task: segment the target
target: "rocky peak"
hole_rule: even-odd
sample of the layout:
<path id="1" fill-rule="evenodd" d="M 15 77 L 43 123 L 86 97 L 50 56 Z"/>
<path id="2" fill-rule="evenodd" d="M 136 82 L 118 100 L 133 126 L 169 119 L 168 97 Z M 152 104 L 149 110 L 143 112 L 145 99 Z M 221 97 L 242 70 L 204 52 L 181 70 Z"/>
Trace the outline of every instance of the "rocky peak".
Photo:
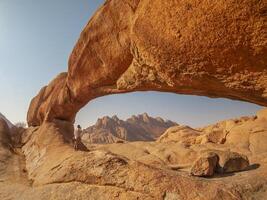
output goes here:
<path id="1" fill-rule="evenodd" d="M 123 124 L 123 121 L 119 119 L 117 115 L 113 115 L 112 117 L 106 116 L 103 117 L 98 119 L 95 125 L 93 126 L 88 127 L 87 130 L 88 130 L 93 127 L 96 128 L 105 128 L 112 129 L 117 127 L 118 125 L 119 127 L 122 122 Z"/>
<path id="2" fill-rule="evenodd" d="M 147 123 L 151 122 L 150 121 L 150 117 L 147 113 L 143 113 L 141 116 L 143 121 Z"/>
<path id="3" fill-rule="evenodd" d="M 114 123 L 116 121 L 114 119 L 109 117 L 110 116 L 105 116 L 103 117 L 98 119 L 95 125 L 97 127 L 107 127 Z"/>
<path id="4" fill-rule="evenodd" d="M 157 117 L 155 118 L 158 122 L 163 123 L 165 122 L 161 117 Z M 167 120 L 166 122 L 167 122 L 171 120 Z"/>
<path id="5" fill-rule="evenodd" d="M 177 124 L 168 120 L 166 122 L 160 117 L 155 118 L 151 117 L 146 113 L 141 114 L 132 116 L 125 121 L 120 119 L 115 115 L 111 117 L 107 116 L 98 119 L 95 125 L 89 127 L 84 131 L 86 140 L 93 143 L 111 143 L 115 142 L 120 139 L 130 141 L 141 141 L 139 140 L 148 141 L 152 141 L 159 137 L 166 129 Z"/>
<path id="6" fill-rule="evenodd" d="M 117 115 L 113 115 L 112 118 L 113 120 L 118 121 L 120 120 Z"/>
<path id="7" fill-rule="evenodd" d="M 127 119 L 127 121 L 132 122 L 142 122 L 149 123 L 152 118 L 153 117 L 150 117 L 147 113 L 143 113 L 143 114 L 136 115 L 132 115 L 131 117 Z"/>
<path id="8" fill-rule="evenodd" d="M 108 116 L 105 116 L 102 118 L 102 122 L 105 124 L 109 123 L 109 122 L 113 119 Z"/>
<path id="9" fill-rule="evenodd" d="M 133 115 L 125 121 L 129 122 L 133 121 L 131 122 L 136 122 L 140 119 L 135 115 Z"/>

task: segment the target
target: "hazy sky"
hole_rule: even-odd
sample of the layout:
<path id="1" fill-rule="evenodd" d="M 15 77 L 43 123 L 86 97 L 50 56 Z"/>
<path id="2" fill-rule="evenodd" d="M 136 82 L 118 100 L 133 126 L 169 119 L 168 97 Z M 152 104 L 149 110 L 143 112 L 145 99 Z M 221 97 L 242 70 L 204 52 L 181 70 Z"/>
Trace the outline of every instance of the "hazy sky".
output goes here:
<path id="1" fill-rule="evenodd" d="M 26 121 L 26 115 L 29 103 L 32 97 L 36 95 L 38 91 L 60 72 L 67 70 L 68 57 L 82 29 L 97 8 L 102 4 L 103 0 L 0 0 L 0 112 L 13 122 Z M 218 120 L 236 117 L 243 115 L 254 114 L 260 107 L 252 104 L 224 99 L 211 99 L 204 97 L 178 95 L 166 93 L 151 92 L 116 95 L 102 97 L 94 100 L 79 112 L 76 121 L 84 126 L 94 123 L 96 119 L 105 115 L 111 115 L 116 114 L 123 119 L 135 114 L 146 112 L 154 116 L 159 116 L 170 119 L 182 124 L 188 124 L 194 126 L 198 126 L 215 122 Z"/>

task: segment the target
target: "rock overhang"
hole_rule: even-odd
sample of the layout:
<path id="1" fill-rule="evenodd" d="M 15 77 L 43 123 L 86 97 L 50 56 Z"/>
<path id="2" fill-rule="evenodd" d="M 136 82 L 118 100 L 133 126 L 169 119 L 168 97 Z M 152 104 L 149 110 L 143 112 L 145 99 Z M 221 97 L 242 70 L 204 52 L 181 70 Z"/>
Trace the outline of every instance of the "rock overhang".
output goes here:
<path id="1" fill-rule="evenodd" d="M 180 94 L 200 95 L 211 97 L 222 97 L 250 102 L 261 105 L 267 106 L 267 45 L 265 21 L 267 16 L 263 13 L 264 3 L 260 1 L 242 0 L 242 2 L 206 1 L 191 0 L 186 2 L 178 1 L 167 2 L 144 0 L 112 0 L 106 2 L 95 14 L 83 30 L 80 37 L 71 54 L 69 60 L 68 72 L 59 74 L 48 86 L 44 87 L 32 101 L 28 113 L 27 119 L 30 126 L 39 126 L 45 121 L 51 121 L 58 119 L 74 122 L 76 113 L 91 100 L 104 95 L 137 91 L 165 91 Z"/>

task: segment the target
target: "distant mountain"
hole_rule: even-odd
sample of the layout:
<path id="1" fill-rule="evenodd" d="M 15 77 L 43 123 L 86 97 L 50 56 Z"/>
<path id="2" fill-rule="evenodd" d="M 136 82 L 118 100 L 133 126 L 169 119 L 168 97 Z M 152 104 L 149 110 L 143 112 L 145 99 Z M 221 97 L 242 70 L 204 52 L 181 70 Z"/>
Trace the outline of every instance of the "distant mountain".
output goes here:
<path id="1" fill-rule="evenodd" d="M 106 116 L 102 118 L 97 120 L 96 124 L 87 128 L 83 131 L 83 135 L 82 137 L 83 141 L 91 143 L 113 143 L 119 141 L 154 141 L 164 133 L 164 131 L 170 127 L 178 125 L 176 123 L 166 119 L 166 121 L 159 117 L 154 118 L 150 116 L 146 113 L 139 115 L 135 116 L 135 115 L 125 121 L 119 119 L 116 115 L 112 117 Z"/>
<path id="2" fill-rule="evenodd" d="M 0 118 L 5 120 L 9 127 L 10 128 L 14 126 L 1 112 L 0 114 Z"/>

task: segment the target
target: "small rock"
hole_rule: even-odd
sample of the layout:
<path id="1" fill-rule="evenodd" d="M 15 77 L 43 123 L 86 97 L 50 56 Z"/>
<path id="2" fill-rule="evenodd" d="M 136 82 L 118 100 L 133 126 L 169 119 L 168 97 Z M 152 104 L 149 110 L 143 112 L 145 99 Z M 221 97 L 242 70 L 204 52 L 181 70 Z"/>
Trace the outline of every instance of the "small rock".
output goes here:
<path id="1" fill-rule="evenodd" d="M 219 157 L 216 153 L 210 152 L 209 152 L 202 155 L 196 160 L 191 169 L 190 174 L 194 176 L 199 176 L 204 177 L 213 176 L 217 165 L 219 161 Z"/>

